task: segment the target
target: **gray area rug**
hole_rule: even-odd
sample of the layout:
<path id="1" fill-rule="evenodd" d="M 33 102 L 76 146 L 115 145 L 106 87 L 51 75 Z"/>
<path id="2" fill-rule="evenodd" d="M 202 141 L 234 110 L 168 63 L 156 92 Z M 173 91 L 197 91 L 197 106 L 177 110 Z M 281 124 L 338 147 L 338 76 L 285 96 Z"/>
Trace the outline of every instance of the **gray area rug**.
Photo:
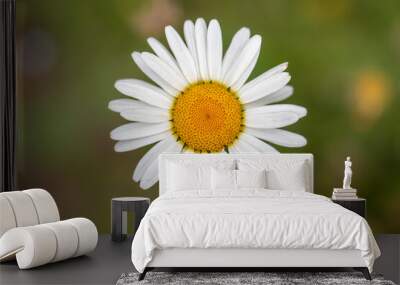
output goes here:
<path id="1" fill-rule="evenodd" d="M 153 284 L 161 285 L 168 284 L 174 285 L 195 284 L 231 285 L 240 284 L 280 284 L 284 285 L 301 284 L 326 284 L 330 285 L 337 284 L 371 284 L 394 285 L 393 281 L 384 280 L 382 276 L 372 275 L 373 281 L 366 280 L 360 272 L 320 272 L 316 273 L 310 272 L 148 272 L 144 280 L 138 281 L 138 273 L 132 273 L 122 274 L 116 285 Z"/>

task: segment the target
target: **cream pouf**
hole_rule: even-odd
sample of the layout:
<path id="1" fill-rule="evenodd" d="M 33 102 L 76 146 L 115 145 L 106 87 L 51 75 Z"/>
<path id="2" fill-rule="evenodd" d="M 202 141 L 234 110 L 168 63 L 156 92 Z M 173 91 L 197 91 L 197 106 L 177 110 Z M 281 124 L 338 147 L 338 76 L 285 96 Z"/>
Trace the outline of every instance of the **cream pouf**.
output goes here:
<path id="1" fill-rule="evenodd" d="M 56 203 L 50 194 L 46 191 L 42 189 L 30 189 L 23 191 L 17 191 L 0 193 L 0 261 L 4 261 L 16 258 L 18 265 L 20 269 L 26 269 L 78 256 L 83 255 L 95 249 L 98 239 L 98 233 L 96 227 L 93 222 L 85 218 L 77 218 L 61 221 Z"/>

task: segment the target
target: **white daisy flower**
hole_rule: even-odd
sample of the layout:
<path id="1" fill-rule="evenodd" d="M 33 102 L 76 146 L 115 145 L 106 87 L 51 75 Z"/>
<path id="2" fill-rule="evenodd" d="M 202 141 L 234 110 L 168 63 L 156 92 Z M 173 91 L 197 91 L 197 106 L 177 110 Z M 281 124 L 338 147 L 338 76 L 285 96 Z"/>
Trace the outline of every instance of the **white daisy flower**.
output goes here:
<path id="1" fill-rule="evenodd" d="M 287 63 L 280 64 L 246 83 L 258 59 L 261 43 L 261 36 L 257 35 L 250 36 L 249 28 L 242 28 L 236 33 L 224 55 L 223 51 L 221 29 L 217 20 L 211 20 L 208 27 L 204 19 L 200 18 L 194 23 L 188 19 L 184 24 L 184 41 L 173 27 L 167 25 L 165 32 L 170 51 L 156 39 L 149 38 L 148 43 L 154 52 L 133 52 L 132 57 L 138 67 L 158 86 L 136 79 L 119 79 L 115 84 L 116 90 L 134 99 L 118 99 L 110 102 L 109 107 L 112 111 L 119 112 L 122 117 L 131 122 L 114 129 L 111 133 L 111 138 L 118 141 L 114 147 L 117 152 L 131 151 L 147 145 L 156 143 L 140 160 L 133 174 L 133 180 L 140 183 L 141 189 L 148 189 L 158 181 L 158 155 L 164 152 L 236 153 L 261 152 L 278 152 L 267 142 L 288 147 L 303 147 L 307 140 L 302 136 L 279 128 L 293 124 L 306 115 L 306 109 L 300 106 L 285 104 L 272 104 L 292 96 L 293 88 L 287 85 L 291 76 L 285 71 Z"/>

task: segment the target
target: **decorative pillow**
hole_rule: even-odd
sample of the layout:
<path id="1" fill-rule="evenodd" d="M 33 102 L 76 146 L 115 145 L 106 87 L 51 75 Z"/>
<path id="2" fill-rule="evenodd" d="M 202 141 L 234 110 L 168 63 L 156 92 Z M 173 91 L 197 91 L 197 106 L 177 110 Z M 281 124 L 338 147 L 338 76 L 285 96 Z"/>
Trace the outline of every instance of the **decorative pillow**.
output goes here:
<path id="1" fill-rule="evenodd" d="M 212 168 L 211 171 L 211 179 L 212 189 L 215 190 L 223 189 L 228 190 L 235 190 L 236 188 L 236 170 L 224 169 L 220 169 Z"/>
<path id="2" fill-rule="evenodd" d="M 237 190 L 243 188 L 266 188 L 267 184 L 266 177 L 266 170 L 257 171 L 235 170 L 221 170 L 212 168 L 211 172 L 212 190 L 231 190 L 229 191 Z"/>
<path id="3" fill-rule="evenodd" d="M 168 175 L 167 186 L 168 190 L 173 191 L 180 191 L 198 189 L 198 190 L 211 188 L 211 167 L 201 166 L 202 167 L 192 166 L 188 167 L 180 164 L 173 163 L 169 163 L 168 168 Z"/>
<path id="4" fill-rule="evenodd" d="M 267 188 L 275 190 L 305 191 L 309 188 L 309 178 L 306 161 L 302 160 L 283 160 L 279 159 L 275 160 L 271 159 L 267 160 L 260 160 L 238 159 L 238 166 L 239 170 L 259 170 L 266 169 L 267 179 Z"/>
<path id="5" fill-rule="evenodd" d="M 236 170 L 236 177 L 237 187 L 238 189 L 243 188 L 267 188 L 267 172 L 265 169 L 257 171 L 240 170 Z"/>

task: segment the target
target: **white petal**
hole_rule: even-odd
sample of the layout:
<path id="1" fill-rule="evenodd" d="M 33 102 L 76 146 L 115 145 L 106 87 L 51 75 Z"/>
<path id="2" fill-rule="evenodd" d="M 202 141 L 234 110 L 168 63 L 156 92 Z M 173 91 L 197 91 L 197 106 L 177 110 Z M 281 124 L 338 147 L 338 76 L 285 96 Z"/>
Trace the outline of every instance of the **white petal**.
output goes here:
<path id="1" fill-rule="evenodd" d="M 173 101 L 167 97 L 169 96 L 161 89 L 155 86 L 141 80 L 135 79 L 124 79 L 116 81 L 115 86 L 116 89 L 123 94 L 129 96 L 147 103 L 151 105 L 166 109 L 169 109 Z"/>
<path id="2" fill-rule="evenodd" d="M 160 58 L 150 53 L 144 52 L 142 54 L 142 58 L 147 65 L 156 73 L 163 79 L 176 89 L 180 91 L 184 90 L 184 89 L 188 84 L 187 80 L 185 79 L 183 75 L 174 70 L 170 65 Z"/>
<path id="3" fill-rule="evenodd" d="M 165 138 L 169 135 L 170 135 L 170 131 L 165 131 L 165 132 L 158 134 L 141 138 L 137 139 L 118 141 L 114 146 L 114 150 L 117 152 L 122 152 L 131 151 L 142 147 L 159 141 Z"/>
<path id="4" fill-rule="evenodd" d="M 245 152 L 250 153 L 260 153 L 260 151 L 255 147 L 244 140 L 243 139 L 239 139 L 237 143 L 238 148 L 241 153 Z"/>
<path id="5" fill-rule="evenodd" d="M 250 31 L 247 27 L 243 27 L 235 34 L 227 50 L 223 59 L 222 68 L 222 77 L 224 77 L 231 66 L 234 60 L 240 53 L 243 48 L 247 42 L 250 36 Z"/>
<path id="6" fill-rule="evenodd" d="M 158 160 L 158 156 L 167 149 L 173 144 L 175 143 L 175 138 L 171 135 L 168 136 L 168 137 L 154 145 L 140 160 L 135 169 L 133 175 L 133 180 L 137 182 L 140 180 L 147 169 L 154 160 Z"/>
<path id="7" fill-rule="evenodd" d="M 149 188 L 155 184 L 158 180 L 158 159 L 155 159 L 149 166 L 145 172 L 140 180 L 140 187 L 145 190 Z M 181 149 L 182 149 L 182 145 L 176 142 L 174 142 L 163 152 L 180 153 Z"/>
<path id="8" fill-rule="evenodd" d="M 154 107 L 143 107 L 139 109 L 137 109 L 125 110 L 120 113 L 121 116 L 126 119 L 130 121 L 134 121 L 143 122 L 153 123 L 164 122 L 169 121 L 170 118 L 169 111 L 167 110 Z"/>
<path id="9" fill-rule="evenodd" d="M 179 92 L 178 90 L 173 87 L 163 79 L 155 72 L 149 67 L 146 64 L 143 60 L 140 53 L 136 52 L 133 52 L 131 56 L 136 64 L 142 71 L 142 72 L 152 80 L 158 85 L 165 90 L 168 94 L 172 96 L 176 96 Z"/>
<path id="10" fill-rule="evenodd" d="M 254 59 L 257 55 L 260 49 L 261 43 L 261 36 L 257 35 L 251 37 L 248 41 L 227 72 L 224 78 L 225 85 L 231 86 L 237 81 L 248 68 L 252 63 Z"/>
<path id="11" fill-rule="evenodd" d="M 208 67 L 210 79 L 215 80 L 220 80 L 221 76 L 222 60 L 222 35 L 220 26 L 217 20 L 213 19 L 210 22 L 207 33 L 207 53 Z"/>
<path id="12" fill-rule="evenodd" d="M 228 150 L 230 154 L 240 153 L 239 149 L 237 148 L 236 143 L 235 145 L 230 146 L 229 145 Z"/>
<path id="13" fill-rule="evenodd" d="M 234 142 L 234 144 L 228 147 L 229 153 L 258 153 L 259 151 L 249 144 L 247 143 L 242 140 L 238 139 L 238 140 Z"/>
<path id="14" fill-rule="evenodd" d="M 195 27 L 195 37 L 196 43 L 197 55 L 199 66 L 200 75 L 201 79 L 206 80 L 207 80 L 211 77 L 209 77 L 207 60 L 207 27 L 205 22 L 204 19 L 200 18 L 196 20 Z"/>
<path id="15" fill-rule="evenodd" d="M 189 83 L 196 82 L 197 80 L 196 66 L 194 61 L 187 47 L 182 39 L 176 31 L 172 26 L 167 26 L 165 29 L 165 33 L 170 47 L 174 55 L 183 74 Z"/>
<path id="16" fill-rule="evenodd" d="M 286 72 L 281 72 L 263 80 L 249 88 L 247 88 L 243 91 L 242 89 L 238 91 L 241 101 L 244 103 L 248 103 L 252 102 L 269 95 L 277 91 L 285 86 L 290 80 L 290 75 Z"/>
<path id="17" fill-rule="evenodd" d="M 246 109 L 257 107 L 265 105 L 270 104 L 284 100 L 291 96 L 293 93 L 293 87 L 291 86 L 285 86 L 279 90 L 269 95 L 252 102 L 244 105 Z"/>
<path id="18" fill-rule="evenodd" d="M 247 143 L 257 150 L 258 152 L 265 153 L 277 153 L 278 151 L 274 148 L 268 144 L 255 137 L 251 135 L 245 134 L 247 133 L 242 133 L 240 136 L 239 140 L 243 140 L 246 144 Z"/>
<path id="19" fill-rule="evenodd" d="M 110 135 L 112 140 L 128 140 L 133 139 L 140 138 L 153 135 L 158 134 L 170 129 L 170 123 L 168 122 L 154 124 L 138 122 L 139 123 L 131 123 L 125 124 L 116 128 L 112 130 Z"/>
<path id="20" fill-rule="evenodd" d="M 194 24 L 191 20 L 186 20 L 184 24 L 184 36 L 189 50 L 195 63 L 196 67 L 196 72 L 198 76 L 198 79 L 200 79 L 200 74 L 198 62 L 196 46 L 195 37 L 195 29 Z"/>
<path id="21" fill-rule="evenodd" d="M 182 153 L 187 153 L 192 154 L 196 153 L 194 151 L 188 148 L 183 148 Z"/>
<path id="22" fill-rule="evenodd" d="M 307 144 L 307 140 L 302 136 L 298 134 L 284 130 L 278 129 L 254 129 L 249 127 L 245 129 L 245 133 L 249 134 L 264 140 L 268 141 L 277 145 L 288 147 L 302 147 Z"/>
<path id="23" fill-rule="evenodd" d="M 253 108 L 246 110 L 246 115 L 251 115 L 264 113 L 279 112 L 290 112 L 294 113 L 300 118 L 304 117 L 307 113 L 307 109 L 301 106 L 290 104 L 276 104 L 274 105 L 270 105 Z"/>
<path id="24" fill-rule="evenodd" d="M 253 59 L 251 63 L 242 74 L 239 78 L 231 87 L 232 90 L 236 92 L 240 89 L 247 80 L 254 68 L 258 60 L 260 50 L 259 50 L 256 55 Z"/>
<path id="25" fill-rule="evenodd" d="M 248 109 L 246 111 L 245 125 L 248 127 L 261 128 L 279 128 L 287 126 L 292 124 L 298 121 L 301 117 L 305 110 L 304 108 L 298 106 L 292 105 L 268 105 L 265 106 Z"/>
<path id="26" fill-rule="evenodd" d="M 148 43 L 158 57 L 165 61 L 166 63 L 170 65 L 170 67 L 174 69 L 177 73 L 181 74 L 181 72 L 175 59 L 171 54 L 167 48 L 155 38 L 150 37 L 147 40 Z"/>
<path id="27" fill-rule="evenodd" d="M 140 181 L 140 186 L 143 190 L 147 190 L 148 189 L 157 183 L 158 179 L 158 159 L 157 159 L 152 162 L 143 175 L 142 179 Z"/>
<path id="28" fill-rule="evenodd" d="M 288 63 L 286 62 L 282 64 L 281 64 L 270 69 L 265 72 L 249 82 L 244 85 L 241 89 L 242 92 L 245 92 L 248 88 L 252 88 L 253 86 L 258 84 L 268 78 L 269 78 L 274 75 L 282 72 L 287 69 Z"/>
<path id="29" fill-rule="evenodd" d="M 115 112 L 121 112 L 125 110 L 135 109 L 145 107 L 151 106 L 141 101 L 136 100 L 132 99 L 117 99 L 109 102 L 108 107 L 111 110 Z"/>

